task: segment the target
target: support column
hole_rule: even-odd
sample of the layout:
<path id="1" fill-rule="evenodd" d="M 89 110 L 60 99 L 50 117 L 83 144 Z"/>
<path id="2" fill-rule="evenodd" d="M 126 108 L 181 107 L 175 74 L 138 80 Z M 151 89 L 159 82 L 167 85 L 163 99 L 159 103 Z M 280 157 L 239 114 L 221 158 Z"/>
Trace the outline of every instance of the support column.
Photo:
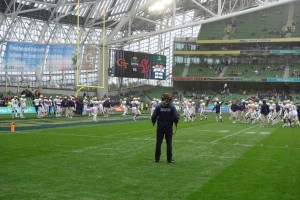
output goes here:
<path id="1" fill-rule="evenodd" d="M 103 98 L 105 95 L 108 96 L 108 76 L 109 54 L 107 49 L 105 47 L 104 51 L 105 51 L 103 54 L 103 47 L 101 46 L 99 51 L 98 58 L 98 78 L 97 76 L 98 82 L 98 86 L 104 87 L 102 88 L 97 88 L 97 97 L 99 98 Z"/>

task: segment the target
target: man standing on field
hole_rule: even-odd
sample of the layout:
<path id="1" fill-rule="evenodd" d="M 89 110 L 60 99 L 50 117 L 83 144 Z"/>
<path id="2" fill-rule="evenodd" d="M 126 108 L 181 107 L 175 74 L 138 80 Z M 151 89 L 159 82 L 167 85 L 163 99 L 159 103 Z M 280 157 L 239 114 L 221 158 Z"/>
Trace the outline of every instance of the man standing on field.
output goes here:
<path id="1" fill-rule="evenodd" d="M 267 105 L 265 100 L 263 100 L 263 103 L 261 107 L 261 127 L 266 126 L 267 126 L 268 122 L 268 114 L 270 113 L 269 106 L 270 105 Z"/>
<path id="2" fill-rule="evenodd" d="M 152 116 L 151 115 L 151 119 L 153 126 L 154 126 L 157 120 L 156 142 L 155 158 L 155 162 L 159 162 L 161 154 L 161 145 L 164 137 L 165 137 L 167 146 L 167 162 L 170 163 L 174 163 L 174 161 L 172 158 L 172 145 L 173 127 L 173 122 L 177 128 L 178 120 L 178 115 L 177 111 L 175 107 L 172 103 L 172 98 L 170 94 L 166 93 L 162 95 L 162 101 L 155 109 Z"/>

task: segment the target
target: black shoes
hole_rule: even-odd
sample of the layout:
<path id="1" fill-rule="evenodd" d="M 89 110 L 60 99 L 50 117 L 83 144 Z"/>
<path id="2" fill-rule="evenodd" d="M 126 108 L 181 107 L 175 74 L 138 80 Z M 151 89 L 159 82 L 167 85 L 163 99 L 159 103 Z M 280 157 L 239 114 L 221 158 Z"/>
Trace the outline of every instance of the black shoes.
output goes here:
<path id="1" fill-rule="evenodd" d="M 175 160 L 172 159 L 171 161 L 166 161 L 170 164 L 175 163 Z M 153 161 L 157 163 L 160 161 L 156 159 Z"/>

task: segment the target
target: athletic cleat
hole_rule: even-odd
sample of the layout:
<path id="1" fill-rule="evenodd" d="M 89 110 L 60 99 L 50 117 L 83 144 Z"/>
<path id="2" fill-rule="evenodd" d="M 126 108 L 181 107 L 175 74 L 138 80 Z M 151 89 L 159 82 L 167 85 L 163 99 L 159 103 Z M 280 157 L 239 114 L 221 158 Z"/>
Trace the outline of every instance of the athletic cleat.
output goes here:
<path id="1" fill-rule="evenodd" d="M 175 163 L 175 160 L 172 159 L 173 160 L 167 162 L 170 164 Z"/>

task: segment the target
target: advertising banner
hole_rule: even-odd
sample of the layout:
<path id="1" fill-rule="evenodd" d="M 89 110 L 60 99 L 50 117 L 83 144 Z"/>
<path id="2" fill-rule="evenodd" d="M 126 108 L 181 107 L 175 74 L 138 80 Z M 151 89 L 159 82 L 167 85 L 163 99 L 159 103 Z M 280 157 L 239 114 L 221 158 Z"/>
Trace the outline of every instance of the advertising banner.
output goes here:
<path id="1" fill-rule="evenodd" d="M 84 47 L 83 56 L 81 67 L 82 70 L 95 70 L 96 58 L 97 50 L 94 46 L 88 45 Z"/>
<path id="2" fill-rule="evenodd" d="M 267 82 L 300 82 L 300 78 L 267 78 Z"/>
<path id="3" fill-rule="evenodd" d="M 0 114 L 12 114 L 12 107 L 0 107 Z M 36 113 L 35 107 L 31 106 L 28 106 L 27 108 L 26 106 L 25 113 L 28 114 Z M 20 111 L 18 108 L 18 116 L 20 112 Z"/>
<path id="4" fill-rule="evenodd" d="M 271 50 L 271 53 L 274 54 L 300 54 L 300 50 Z"/>
<path id="5" fill-rule="evenodd" d="M 11 42 L 7 42 L 6 44 L 6 48 L 4 54 L 3 63 L 1 67 L 3 71 L 13 71 L 17 72 L 24 71 L 36 71 L 37 69 L 41 69 L 43 66 L 45 57 L 46 45 L 40 44 L 31 44 L 23 43 Z"/>
<path id="6" fill-rule="evenodd" d="M 77 57 L 76 48 L 78 47 L 75 45 L 50 45 L 49 48 L 48 56 L 46 62 L 46 70 L 51 71 L 60 71 L 75 70 Z"/>

